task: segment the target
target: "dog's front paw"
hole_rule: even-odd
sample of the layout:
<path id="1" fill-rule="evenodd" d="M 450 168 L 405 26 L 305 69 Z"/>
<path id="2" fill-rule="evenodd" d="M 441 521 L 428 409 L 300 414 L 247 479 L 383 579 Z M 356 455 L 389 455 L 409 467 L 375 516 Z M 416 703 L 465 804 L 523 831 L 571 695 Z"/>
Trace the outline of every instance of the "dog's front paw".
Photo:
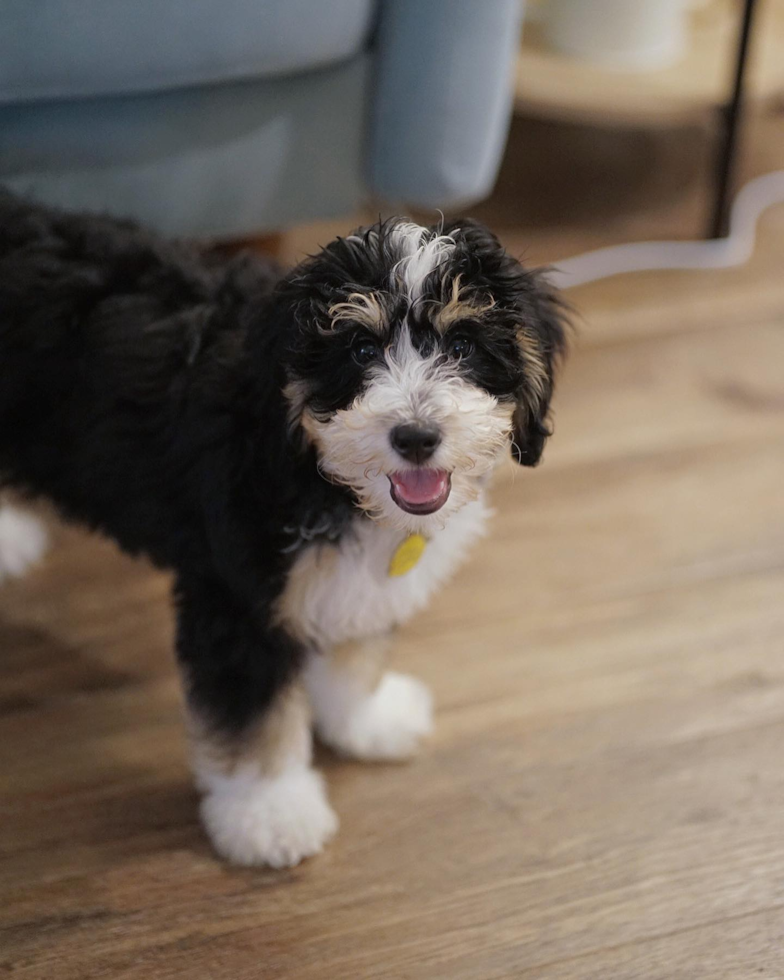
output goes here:
<path id="1" fill-rule="evenodd" d="M 0 581 L 7 576 L 19 576 L 40 559 L 46 550 L 48 541 L 44 525 L 33 515 L 6 504 L 0 507 Z"/>
<path id="2" fill-rule="evenodd" d="M 294 866 L 304 859 L 319 853 L 338 828 L 338 819 L 328 802 L 321 776 L 310 767 L 301 766 L 268 779 L 244 774 L 214 779 L 201 805 L 201 816 L 208 834 L 217 852 L 231 863 L 242 865 L 268 865 L 275 868 Z"/>
<path id="3" fill-rule="evenodd" d="M 426 685 L 414 677 L 387 671 L 375 692 L 361 700 L 355 701 L 343 715 L 321 720 L 319 732 L 323 740 L 344 755 L 367 760 L 403 760 L 415 754 L 423 738 L 432 733 L 432 698 Z"/>

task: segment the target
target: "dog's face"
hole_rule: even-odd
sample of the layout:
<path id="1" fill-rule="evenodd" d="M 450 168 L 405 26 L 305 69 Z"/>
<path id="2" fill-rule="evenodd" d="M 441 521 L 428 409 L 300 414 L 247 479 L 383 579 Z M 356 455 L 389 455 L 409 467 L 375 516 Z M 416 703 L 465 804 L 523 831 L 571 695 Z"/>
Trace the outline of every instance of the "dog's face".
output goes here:
<path id="1" fill-rule="evenodd" d="M 470 221 L 457 221 L 440 230 L 396 220 L 379 224 L 336 241 L 293 271 L 279 287 L 278 302 L 291 320 L 288 397 L 291 418 L 318 450 L 320 470 L 329 478 L 350 486 L 369 516 L 405 531 L 428 532 L 477 496 L 499 457 L 508 452 L 523 465 L 536 465 L 542 451 L 556 359 L 565 345 L 559 305 L 539 273 L 525 271 L 484 227 Z"/>

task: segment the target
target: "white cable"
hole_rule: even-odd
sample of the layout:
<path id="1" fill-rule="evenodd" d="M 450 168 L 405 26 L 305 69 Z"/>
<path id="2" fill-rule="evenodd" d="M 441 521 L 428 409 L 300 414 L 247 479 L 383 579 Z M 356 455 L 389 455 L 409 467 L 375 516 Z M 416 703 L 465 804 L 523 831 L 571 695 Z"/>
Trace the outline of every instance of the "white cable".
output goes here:
<path id="1" fill-rule="evenodd" d="M 557 264 L 548 275 L 548 279 L 559 289 L 565 289 L 621 273 L 668 269 L 708 269 L 723 268 L 743 264 L 753 255 L 756 225 L 760 216 L 767 208 L 784 202 L 784 169 L 755 178 L 744 186 L 737 195 L 731 209 L 729 237 L 702 241 L 658 241 L 623 244 L 599 249 L 569 258 Z"/>

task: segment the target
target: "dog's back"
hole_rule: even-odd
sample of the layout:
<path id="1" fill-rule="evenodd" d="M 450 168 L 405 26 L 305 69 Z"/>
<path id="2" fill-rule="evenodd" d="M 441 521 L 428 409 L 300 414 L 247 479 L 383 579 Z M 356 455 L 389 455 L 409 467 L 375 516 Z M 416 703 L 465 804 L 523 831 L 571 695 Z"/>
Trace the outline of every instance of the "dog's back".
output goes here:
<path id="1" fill-rule="evenodd" d="M 236 329 L 226 311 L 227 269 L 211 267 L 196 250 L 161 241 L 128 223 L 100 217 L 70 215 L 35 205 L 0 191 L 0 481 L 52 498 L 66 514 L 108 531 L 130 550 L 154 550 L 156 524 L 161 525 L 160 541 L 168 541 L 167 524 L 183 519 L 185 478 L 177 469 L 187 467 L 187 450 L 173 447 L 175 420 L 178 440 L 183 438 L 182 417 L 194 392 L 205 388 L 199 376 L 199 356 L 207 345 L 237 343 L 225 334 Z M 253 288 L 267 292 L 273 278 L 256 274 Z"/>

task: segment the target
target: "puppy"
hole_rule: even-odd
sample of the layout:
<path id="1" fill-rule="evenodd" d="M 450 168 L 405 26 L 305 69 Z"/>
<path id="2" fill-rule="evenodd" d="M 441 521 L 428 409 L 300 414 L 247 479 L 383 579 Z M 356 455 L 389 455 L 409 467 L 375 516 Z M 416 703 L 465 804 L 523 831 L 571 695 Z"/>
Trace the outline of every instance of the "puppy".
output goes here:
<path id="1" fill-rule="evenodd" d="M 431 697 L 422 682 L 385 669 L 387 642 L 394 629 L 422 608 L 483 532 L 488 513 L 484 495 L 493 469 L 505 454 L 530 467 L 542 454 L 557 361 L 565 346 L 561 306 L 540 274 L 523 269 L 485 228 L 467 219 L 430 229 L 395 218 L 338 239 L 285 275 L 251 255 L 229 261 L 151 236 L 128 222 L 63 214 L 0 193 L 0 482 L 53 501 L 64 516 L 111 536 L 123 549 L 174 571 L 178 655 L 202 819 L 215 849 L 233 863 L 288 866 L 318 852 L 338 827 L 320 776 L 311 766 L 311 729 L 338 752 L 361 759 L 404 759 L 431 730 Z"/>

